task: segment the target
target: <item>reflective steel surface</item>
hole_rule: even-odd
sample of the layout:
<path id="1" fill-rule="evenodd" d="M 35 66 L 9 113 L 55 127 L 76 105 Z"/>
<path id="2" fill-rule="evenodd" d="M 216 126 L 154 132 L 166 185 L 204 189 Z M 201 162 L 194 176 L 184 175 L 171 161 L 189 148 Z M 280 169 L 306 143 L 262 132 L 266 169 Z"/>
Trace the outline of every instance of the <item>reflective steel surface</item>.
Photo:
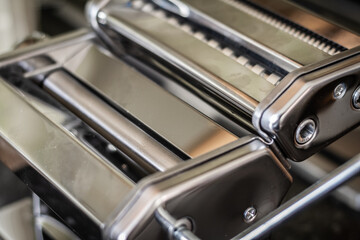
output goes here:
<path id="1" fill-rule="evenodd" d="M 51 74 L 44 82 L 44 89 L 65 105 L 72 111 L 86 122 L 126 154 L 132 158 L 139 161 L 139 164 L 143 163 L 143 167 L 147 170 L 151 172 L 158 170 L 163 171 L 176 165 L 181 159 L 148 136 L 139 129 L 133 123 L 126 119 L 105 103 L 95 97 L 72 78 L 65 72 L 59 71 Z"/>
<path id="2" fill-rule="evenodd" d="M 153 15 L 129 8 L 122 8 L 113 12 L 111 6 L 107 11 L 108 16 L 105 20 L 109 26 L 134 41 L 146 48 L 153 50 L 154 53 L 170 62 L 192 76 L 198 81 L 217 92 L 227 92 L 227 98 L 230 98 L 237 103 L 237 106 L 247 112 L 252 112 L 258 101 L 262 99 L 273 89 L 273 85 L 226 55 L 180 29 L 170 24 L 165 20 L 154 17 Z"/>
<path id="3" fill-rule="evenodd" d="M 253 120 L 254 125 L 259 131 L 265 131 L 271 136 L 275 138 L 289 157 L 296 161 L 304 160 L 320 150 L 349 131 L 360 125 L 360 116 L 359 111 L 352 106 L 352 97 L 353 93 L 360 83 L 360 66 L 359 62 L 360 56 L 359 47 L 338 54 L 328 59 L 303 68 L 293 72 L 286 77 L 266 99 L 264 102 L 260 103 L 254 115 Z M 312 134 L 312 139 L 306 144 L 300 144 L 294 141 L 296 129 L 304 119 L 312 119 L 315 123 L 316 128 Z M 339 99 L 334 98 L 334 90 L 341 82 L 347 86 L 347 90 L 343 98 Z"/>
<path id="4" fill-rule="evenodd" d="M 119 211 L 109 223 L 105 233 L 109 239 L 159 239 L 167 237 L 153 218 L 157 207 L 165 206 L 167 211 L 175 218 L 190 217 L 194 220 L 195 228 L 195 234 L 202 239 L 228 239 L 249 225 L 243 221 L 243 213 L 248 206 L 257 206 L 259 218 L 278 206 L 282 198 L 282 194 L 287 191 L 288 186 L 292 182 L 292 178 L 268 147 L 255 137 L 247 136 L 227 145 L 215 151 L 179 165 L 179 166 L 163 173 L 154 175 L 140 182 L 126 205 L 122 205 Z"/>
<path id="5" fill-rule="evenodd" d="M 36 176 L 27 171 L 29 167 L 34 169 L 39 173 L 50 183 L 70 202 L 86 214 L 88 218 L 98 226 L 111 214 L 117 205 L 129 192 L 134 186 L 133 182 L 118 170 L 87 150 L 77 141 L 70 137 L 68 133 L 60 129 L 45 117 L 32 107 L 21 97 L 12 90 L 2 80 L 0 83 L 0 107 L 1 115 L 0 120 L 1 142 L 0 158 L 12 171 L 21 173 L 22 180 L 32 186 L 31 179 Z"/>
<path id="6" fill-rule="evenodd" d="M 224 33 L 240 40 L 244 35 L 255 41 L 260 43 L 278 53 L 289 60 L 279 58 L 282 61 L 291 66 L 285 67 L 289 70 L 325 59 L 325 58 L 329 57 L 329 54 L 293 36 L 285 31 L 265 22 L 265 21 L 252 15 L 250 10 L 242 7 L 244 4 L 235 0 L 218 0 L 209 2 L 202 0 L 198 0 L 192 1 L 185 0 L 181 1 L 187 4 L 191 7 L 203 18 L 202 22 L 213 23 L 212 27 L 216 27 L 219 29 L 226 29 L 227 33 Z M 277 62 L 276 63 L 281 65 L 285 63 Z"/>
<path id="7" fill-rule="evenodd" d="M 336 43 L 247 0 L 113 0 L 93 0 L 87 6 L 88 22 L 93 29 L 82 30 L 52 39 L 0 56 L 0 160 L 10 169 L 37 195 L 34 211 L 37 230 L 58 238 L 105 239 L 218 239 L 267 237 L 268 232 L 358 172 L 360 166 L 358 156 L 320 182 L 279 207 L 292 182 L 288 159 L 300 160 L 320 150 L 328 143 L 346 132 L 359 125 L 357 104 L 359 84 L 359 49 L 348 50 Z M 350 205 L 358 206 L 356 187 L 350 184 L 336 190 L 335 195 Z M 317 177 L 329 170 L 321 160 L 301 167 L 303 176 Z M 68 22 L 81 22 L 79 11 L 62 12 Z M 332 216 L 328 220 L 334 228 L 327 234 L 342 234 Z M 341 161 L 326 150 L 327 157 Z M 341 222 L 344 227 L 356 216 Z M 307 222 L 316 230 L 316 221 Z M 67 3 L 67 0 L 56 0 L 57 4 Z M 350 153 L 346 148 L 340 147 L 342 152 Z M 354 139 L 356 155 L 357 134 Z"/>
<path id="8" fill-rule="evenodd" d="M 171 95 L 155 83 L 123 62 L 116 59 L 96 46 L 89 46 L 63 65 L 64 67 L 86 84 L 87 84 L 116 106 L 126 113 L 134 117 L 168 141 L 186 154 L 191 157 L 196 157 L 236 140 L 237 137 L 216 124 L 188 105 L 175 97 Z"/>

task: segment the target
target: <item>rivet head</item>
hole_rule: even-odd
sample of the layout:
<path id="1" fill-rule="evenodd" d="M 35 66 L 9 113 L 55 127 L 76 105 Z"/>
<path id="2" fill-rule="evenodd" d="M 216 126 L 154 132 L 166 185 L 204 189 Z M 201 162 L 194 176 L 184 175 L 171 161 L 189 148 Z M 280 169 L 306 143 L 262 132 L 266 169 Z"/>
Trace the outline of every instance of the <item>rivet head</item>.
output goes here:
<path id="1" fill-rule="evenodd" d="M 254 207 L 250 207 L 245 210 L 243 215 L 244 219 L 244 220 L 246 223 L 250 223 L 254 221 L 257 215 L 257 211 Z"/>
<path id="2" fill-rule="evenodd" d="M 345 83 L 341 83 L 337 85 L 334 90 L 333 95 L 335 99 L 340 99 L 345 95 L 347 88 Z"/>

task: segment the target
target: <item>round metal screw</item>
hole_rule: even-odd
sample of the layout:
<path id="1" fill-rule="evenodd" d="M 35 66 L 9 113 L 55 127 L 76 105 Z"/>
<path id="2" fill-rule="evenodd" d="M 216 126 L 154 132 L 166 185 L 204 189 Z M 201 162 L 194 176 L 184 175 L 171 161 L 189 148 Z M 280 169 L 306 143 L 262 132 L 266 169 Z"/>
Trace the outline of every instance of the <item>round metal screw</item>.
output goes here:
<path id="1" fill-rule="evenodd" d="M 302 121 L 297 128 L 295 134 L 295 139 L 297 143 L 302 145 L 305 144 L 309 143 L 314 139 L 316 132 L 316 125 L 314 120 L 310 119 L 305 119 L 307 120 Z"/>
<path id="2" fill-rule="evenodd" d="M 347 88 L 345 83 L 341 83 L 339 84 L 335 87 L 333 95 L 335 99 L 340 99 L 345 95 Z"/>
<path id="3" fill-rule="evenodd" d="M 354 108 L 359 109 L 360 109 L 360 85 L 354 92 L 352 97 L 352 101 Z"/>
<path id="4" fill-rule="evenodd" d="M 244 220 L 246 223 L 250 223 L 250 222 L 254 221 L 257 215 L 257 211 L 254 207 L 250 207 L 245 210 L 243 215 L 244 219 Z"/>

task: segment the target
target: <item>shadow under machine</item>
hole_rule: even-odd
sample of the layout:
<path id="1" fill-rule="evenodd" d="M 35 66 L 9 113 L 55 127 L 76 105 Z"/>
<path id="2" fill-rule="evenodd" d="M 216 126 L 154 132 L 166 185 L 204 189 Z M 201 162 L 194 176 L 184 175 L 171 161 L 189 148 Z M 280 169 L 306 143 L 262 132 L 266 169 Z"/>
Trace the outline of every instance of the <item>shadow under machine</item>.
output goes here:
<path id="1" fill-rule="evenodd" d="M 116 0 L 112 1 L 89 1 L 86 12 L 91 29 L 79 30 L 20 49 L 0 57 L 0 160 L 20 178 L 38 196 L 37 203 L 45 204 L 55 213 L 58 220 L 80 239 L 254 239 L 267 237 L 271 230 L 294 214 L 354 176 L 360 169 L 360 156 L 356 156 L 331 172 L 320 162 L 311 162 L 304 165 L 296 163 L 308 159 L 350 131 L 359 139 L 357 127 L 360 121 L 360 47 L 348 49 L 251 2 L 234 0 L 152 0 Z M 292 165 L 296 171 L 314 181 L 322 177 L 313 169 L 320 169 L 326 177 L 294 198 L 280 205 L 292 182 L 289 170 Z M 340 23 L 359 32 L 359 20 L 350 16 Z M 359 207 L 350 196 L 338 191 L 338 196 L 355 208 Z M 312 5 L 304 1 L 302 6 Z"/>

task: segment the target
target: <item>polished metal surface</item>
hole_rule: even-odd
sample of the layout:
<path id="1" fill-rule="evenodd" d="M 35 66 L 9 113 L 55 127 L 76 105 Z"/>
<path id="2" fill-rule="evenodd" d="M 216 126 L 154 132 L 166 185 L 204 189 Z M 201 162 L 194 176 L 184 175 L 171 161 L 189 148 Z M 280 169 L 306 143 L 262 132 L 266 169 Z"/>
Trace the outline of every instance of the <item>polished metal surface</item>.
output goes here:
<path id="1" fill-rule="evenodd" d="M 187 155 L 192 158 L 208 152 L 220 147 L 237 139 L 237 137 L 216 124 L 188 105 L 168 93 L 158 85 L 145 76 L 133 69 L 134 68 L 112 56 L 103 49 L 94 45 L 91 45 L 83 50 L 64 64 L 65 69 L 101 95 L 121 110 L 135 118 L 175 146 Z"/>
<path id="2" fill-rule="evenodd" d="M 194 84 L 196 82 L 191 81 L 175 69 L 171 69 L 147 54 L 140 57 L 136 57 L 125 55 L 122 59 L 128 64 L 146 76 L 167 92 L 181 100 L 230 132 L 239 137 L 245 136 L 252 132 L 252 133 L 256 132 L 251 122 L 250 115 L 237 111 L 238 108 L 233 105 L 229 105 L 219 97 L 207 92 L 205 86 Z"/>
<path id="3" fill-rule="evenodd" d="M 197 126 L 190 126 L 193 128 L 192 132 L 188 130 L 188 141 L 192 140 L 196 131 L 201 130 L 199 135 L 205 135 L 196 139 L 205 144 L 202 146 L 198 146 L 194 143 L 192 149 L 199 148 L 190 153 L 194 156 L 198 156 L 231 142 L 237 138 L 214 123 L 181 101 L 167 93 L 159 86 L 125 64 L 111 56 L 105 49 L 95 47 L 90 38 L 80 43 L 73 39 L 73 45 L 69 46 L 59 46 L 54 50 L 53 46 L 49 47 L 49 56 L 43 55 L 37 55 L 35 51 L 29 54 L 30 58 L 20 58 L 20 62 L 16 63 L 12 57 L 7 58 L 13 65 L 6 65 L 2 70 L 1 74 L 5 74 L 9 79 L 6 80 L 22 95 L 22 99 L 44 118 L 69 137 L 71 141 L 75 141 L 87 152 L 93 154 L 98 154 L 90 144 L 86 140 L 82 134 L 84 127 L 78 127 L 82 124 L 80 119 L 68 112 L 64 107 L 54 103 L 54 99 L 41 95 L 45 94 L 41 89 L 37 89 L 34 83 L 39 84 L 46 90 L 51 91 L 59 90 L 58 86 L 62 86 L 63 91 L 71 95 L 71 89 L 74 95 L 72 101 L 80 97 L 80 93 L 85 92 L 91 97 L 84 99 L 91 99 L 104 102 L 100 109 L 106 112 L 105 108 L 113 108 L 110 106 L 115 106 L 113 109 L 116 114 L 121 115 L 118 111 L 123 106 L 129 114 L 137 113 L 140 119 L 146 119 L 147 115 L 141 115 L 141 110 L 133 106 L 129 106 L 124 102 L 119 101 L 119 95 L 123 95 L 130 97 L 128 91 L 116 92 L 111 92 L 109 86 L 107 89 L 107 95 L 99 91 L 99 94 L 91 93 L 87 87 L 92 87 L 97 90 L 101 90 L 102 85 L 93 78 L 94 82 L 86 86 L 76 80 L 77 77 L 84 83 L 89 79 L 91 80 L 91 75 L 86 75 L 89 77 L 83 78 L 85 73 L 78 69 L 80 61 L 73 56 L 83 57 L 81 53 L 88 53 L 86 50 L 92 50 L 91 54 L 95 54 L 92 59 L 85 58 L 87 61 L 96 59 L 106 64 L 101 67 L 107 66 L 112 69 L 122 66 L 116 74 L 123 77 L 122 79 L 138 79 L 139 82 L 137 86 L 143 87 L 142 92 L 153 90 L 151 95 L 147 99 L 140 95 L 135 95 L 135 97 L 139 97 L 142 101 L 137 104 L 138 108 L 145 102 L 150 102 L 154 96 L 163 97 L 162 101 L 171 102 L 175 103 L 173 107 L 179 110 L 183 109 L 180 113 L 174 112 L 171 114 L 180 118 L 185 116 L 191 118 L 192 122 L 197 122 L 204 123 Z M 83 236 L 91 237 L 98 236 L 99 232 L 94 233 L 94 230 L 87 232 L 77 226 L 73 228 Z M 53 199 L 49 202 L 47 197 L 40 193 L 41 198 L 55 209 L 60 216 L 70 216 L 64 213 L 54 205 Z M 36 193 L 40 186 L 35 186 L 31 179 L 26 179 Z M 172 127 L 177 127 L 183 123 L 175 118 L 175 123 Z M 12 67 L 17 71 L 15 80 L 11 74 Z M 91 102 L 88 112 L 95 108 L 95 105 Z M 172 109 L 159 109 L 170 114 Z M 62 70 L 62 68 L 77 76 L 75 77 L 74 77 Z M 99 155 L 104 163 L 109 163 L 104 157 Z M 102 224 L 101 221 L 94 221 L 97 227 Z M 60 154 L 55 153 L 58 159 L 62 157 Z M 152 138 L 150 144 L 157 144 Z M 59 78 L 56 74 L 66 75 Z M 71 106 L 69 109 L 78 114 Z M 157 103 L 152 103 L 149 107 L 153 107 Z M 112 144 L 110 149 L 117 149 Z M 82 52 L 78 50 L 82 48 L 86 49 Z M 159 154 L 152 152 L 155 156 L 160 156 Z M 112 98 L 107 98 L 110 94 L 112 94 Z M 163 158 L 161 164 L 166 163 Z M 109 76 L 108 81 L 113 82 Z M 115 107 L 120 102 L 121 106 Z M 205 126 L 209 130 L 203 130 Z M 208 136 L 214 136 L 213 140 Z M 76 223 L 81 222 L 77 218 Z M 10 75 L 6 75 L 8 70 Z M 157 104 L 163 106 L 161 102 Z M 48 224 L 50 229 L 53 229 L 50 225 Z M 144 151 L 143 147 L 139 150 Z M 92 229 L 95 227 L 90 224 Z M 149 146 L 148 143 L 143 145 Z M 114 167 L 111 163 L 109 166 Z M 69 209 L 74 210 L 71 206 Z M 103 132 L 99 131 L 103 136 Z M 58 146 L 62 146 L 60 142 Z M 128 128 L 123 128 L 128 131 Z M 129 143 L 128 138 L 126 143 Z M 83 224 L 88 221 L 83 221 Z M 21 83 L 19 86 L 19 79 Z M 80 115 L 85 113 L 83 111 Z M 49 174 L 43 173 L 47 176 Z M 77 86 L 75 89 L 74 84 Z M 178 141 L 175 137 L 174 140 Z M 118 200 L 118 203 L 122 202 Z M 166 135 L 167 133 L 163 130 Z"/>
<path id="4" fill-rule="evenodd" d="M 100 13 L 105 18 L 98 20 L 103 23 L 106 21 L 105 26 L 109 27 L 145 48 L 152 51 L 155 55 L 167 61 L 172 65 L 180 69 L 197 81 L 237 106 L 242 111 L 251 114 L 256 106 L 258 101 L 262 100 L 273 88 L 272 84 L 239 63 L 235 60 L 225 55 L 220 51 L 211 47 L 207 44 L 168 22 L 166 19 L 158 18 L 151 14 L 127 7 L 111 7 L 111 5 Z"/>
<path id="5" fill-rule="evenodd" d="M 211 32 L 201 26 L 197 26 L 194 22 L 189 20 L 187 17 L 189 13 L 178 13 L 181 17 L 176 19 L 176 15 L 169 15 L 173 12 L 171 7 L 169 12 L 164 9 L 160 9 L 155 5 L 145 1 L 138 0 L 131 3 L 133 8 L 152 15 L 155 17 L 160 18 L 164 20 L 171 25 L 178 28 L 197 39 L 198 39 L 205 43 L 210 47 L 219 51 L 228 57 L 252 71 L 254 73 L 271 83 L 275 85 L 281 77 L 277 73 L 277 71 L 268 64 L 260 60 L 262 59 L 252 57 L 248 50 L 244 51 L 243 46 L 234 47 L 234 45 L 228 42 L 227 36 L 215 36 L 216 32 Z M 181 11 L 188 9 L 184 4 L 184 7 L 177 6 Z M 166 2 L 155 1 L 161 6 Z M 167 2 L 166 6 L 171 4 Z M 180 1 L 175 4 L 180 4 Z"/>
<path id="6" fill-rule="evenodd" d="M 290 26 L 279 19 L 275 19 L 275 21 L 267 21 L 270 16 L 243 2 L 234 0 L 218 0 L 209 2 L 204 0 L 184 0 L 182 1 L 188 9 L 189 13 L 187 17 L 197 22 L 226 36 L 252 50 L 261 56 L 266 58 L 288 71 L 291 71 L 299 67 L 313 63 L 325 59 L 330 55 L 322 49 L 330 50 L 333 46 L 326 47 L 325 42 L 320 50 L 317 46 L 322 45 L 315 36 L 301 31 L 300 29 L 295 29 L 293 36 L 291 30 L 295 26 Z M 313 46 L 310 41 L 314 42 L 318 41 L 317 45 Z M 155 1 L 162 3 L 168 1 Z"/>
<path id="7" fill-rule="evenodd" d="M 195 233 L 197 237 L 204 239 L 226 239 L 249 226 L 243 221 L 243 213 L 248 206 L 257 206 L 259 219 L 278 205 L 292 180 L 291 176 L 263 142 L 257 138 L 248 136 L 217 150 L 181 164 L 177 167 L 163 173 L 150 176 L 142 181 L 137 186 L 137 190 L 133 192 L 126 205 L 121 205 L 117 214 L 113 214 L 113 219 L 108 222 L 105 237 L 112 239 L 162 239 L 166 237 L 154 219 L 154 215 L 158 207 L 163 206 L 174 218 L 178 219 L 184 216 L 191 216 L 195 225 Z M 203 215 L 205 210 L 207 214 Z M 250 185 L 255 187 L 249 188 Z"/>
<path id="8" fill-rule="evenodd" d="M 0 122 L 1 139 L 0 144 L 0 160 L 13 171 L 49 205 L 56 208 L 57 203 L 56 199 L 62 200 L 68 206 L 73 206 L 72 211 L 75 219 L 81 219 L 92 227 L 91 231 L 82 234 L 95 236 L 102 224 L 114 210 L 117 205 L 129 192 L 134 186 L 133 182 L 113 166 L 86 149 L 82 144 L 71 137 L 69 132 L 63 131 L 27 103 L 24 98 L 17 94 L 1 79 L 0 84 L 0 109 L 1 113 Z M 58 210 L 58 214 L 61 215 L 68 210 L 64 207 Z M 78 216 L 79 211 L 83 214 Z M 49 190 L 44 191 L 44 187 Z"/>
<path id="9" fill-rule="evenodd" d="M 360 83 L 360 60 L 359 47 L 338 54 L 328 59 L 306 67 L 296 70 L 283 79 L 277 87 L 260 103 L 253 116 L 253 123 L 259 132 L 265 137 L 269 136 L 275 138 L 282 148 L 287 156 L 296 161 L 304 160 L 320 150 L 360 124 L 360 116 L 358 111 L 351 104 L 352 98 L 352 94 Z M 303 119 L 312 119 L 317 127 L 313 131 L 311 144 L 300 144 L 293 140 L 296 136 L 296 130 Z M 335 87 L 344 82 L 348 90 L 343 97 L 339 99 L 333 97 Z"/>
<path id="10" fill-rule="evenodd" d="M 40 83 L 44 78 L 43 73 L 32 78 L 25 78 L 27 71 L 34 72 L 32 68 L 40 65 L 37 63 L 48 63 L 48 59 L 43 57 L 37 57 L 22 61 L 17 64 L 0 69 L 0 74 L 24 99 L 30 105 L 59 128 L 69 133 L 69 137 L 73 138 L 75 141 L 79 141 L 87 150 L 95 153 L 104 160 L 119 167 L 119 169 L 132 179 L 135 181 L 147 174 L 139 165 L 132 160 L 126 157 L 116 148 L 102 137 L 53 98 L 37 85 L 33 82 Z M 111 151 L 109 146 L 112 146 Z"/>
<path id="11" fill-rule="evenodd" d="M 308 188 L 290 200 L 283 204 L 275 210 L 232 239 L 252 240 L 259 239 L 266 234 L 295 214 L 326 195 L 359 173 L 360 169 L 360 154 L 359 154 L 332 172 L 327 175 L 319 181 Z"/>
<path id="12" fill-rule="evenodd" d="M 95 153 L 104 160 L 116 166 L 130 178 L 135 181 L 147 174 L 137 163 L 127 157 L 117 149 L 113 151 L 108 151 L 108 146 L 112 145 L 68 110 L 49 95 L 33 83 L 41 84 L 46 75 L 50 72 L 61 68 L 63 63 L 77 53 L 81 49 L 91 44 L 94 39 L 94 35 L 85 30 L 81 30 L 58 37 L 60 38 L 48 39 L 41 43 L 37 43 L 36 45 L 17 50 L 13 54 L 7 54 L 0 60 L 10 64 L 0 68 L 0 73 L 9 84 L 16 88 L 29 104 L 60 128 L 69 133 L 75 140 L 80 141 L 87 150 Z"/>
<path id="13" fill-rule="evenodd" d="M 89 24 L 93 31 L 96 32 L 99 38 L 106 43 L 106 44 L 114 54 L 119 55 L 121 55 L 124 51 L 123 47 L 119 46 L 116 46 L 112 41 L 110 37 L 104 32 L 101 29 L 98 22 L 97 17 L 100 9 L 107 5 L 112 0 L 89 0 L 86 5 L 85 12 L 86 17 Z"/>
<path id="14" fill-rule="evenodd" d="M 97 98 L 67 73 L 63 71 L 58 71 L 53 73 L 43 81 L 43 85 L 44 89 L 51 94 L 87 123 L 102 134 L 107 139 L 127 155 L 132 158 L 149 172 L 159 171 L 163 171 L 174 166 L 181 161 L 181 159 L 161 145 L 110 106 L 100 99 Z"/>
<path id="15" fill-rule="evenodd" d="M 359 172 L 360 166 L 360 154 L 302 193 L 279 207 L 292 182 L 288 160 L 302 160 L 322 149 L 327 144 L 359 125 L 360 47 L 350 50 L 264 9 L 251 1 L 229 0 L 93 0 L 87 4 L 86 14 L 93 31 L 85 29 L 52 39 L 0 56 L 0 160 L 39 196 L 35 224 L 41 230 L 57 239 L 208 239 L 250 239 L 267 236 L 270 231 Z M 357 188 L 350 184 L 336 190 L 334 195 L 359 207 Z M 321 161 L 304 165 L 294 165 L 295 172 L 300 168 L 305 178 L 325 174 Z M 47 209 L 52 215 L 44 215 L 40 212 Z"/>

